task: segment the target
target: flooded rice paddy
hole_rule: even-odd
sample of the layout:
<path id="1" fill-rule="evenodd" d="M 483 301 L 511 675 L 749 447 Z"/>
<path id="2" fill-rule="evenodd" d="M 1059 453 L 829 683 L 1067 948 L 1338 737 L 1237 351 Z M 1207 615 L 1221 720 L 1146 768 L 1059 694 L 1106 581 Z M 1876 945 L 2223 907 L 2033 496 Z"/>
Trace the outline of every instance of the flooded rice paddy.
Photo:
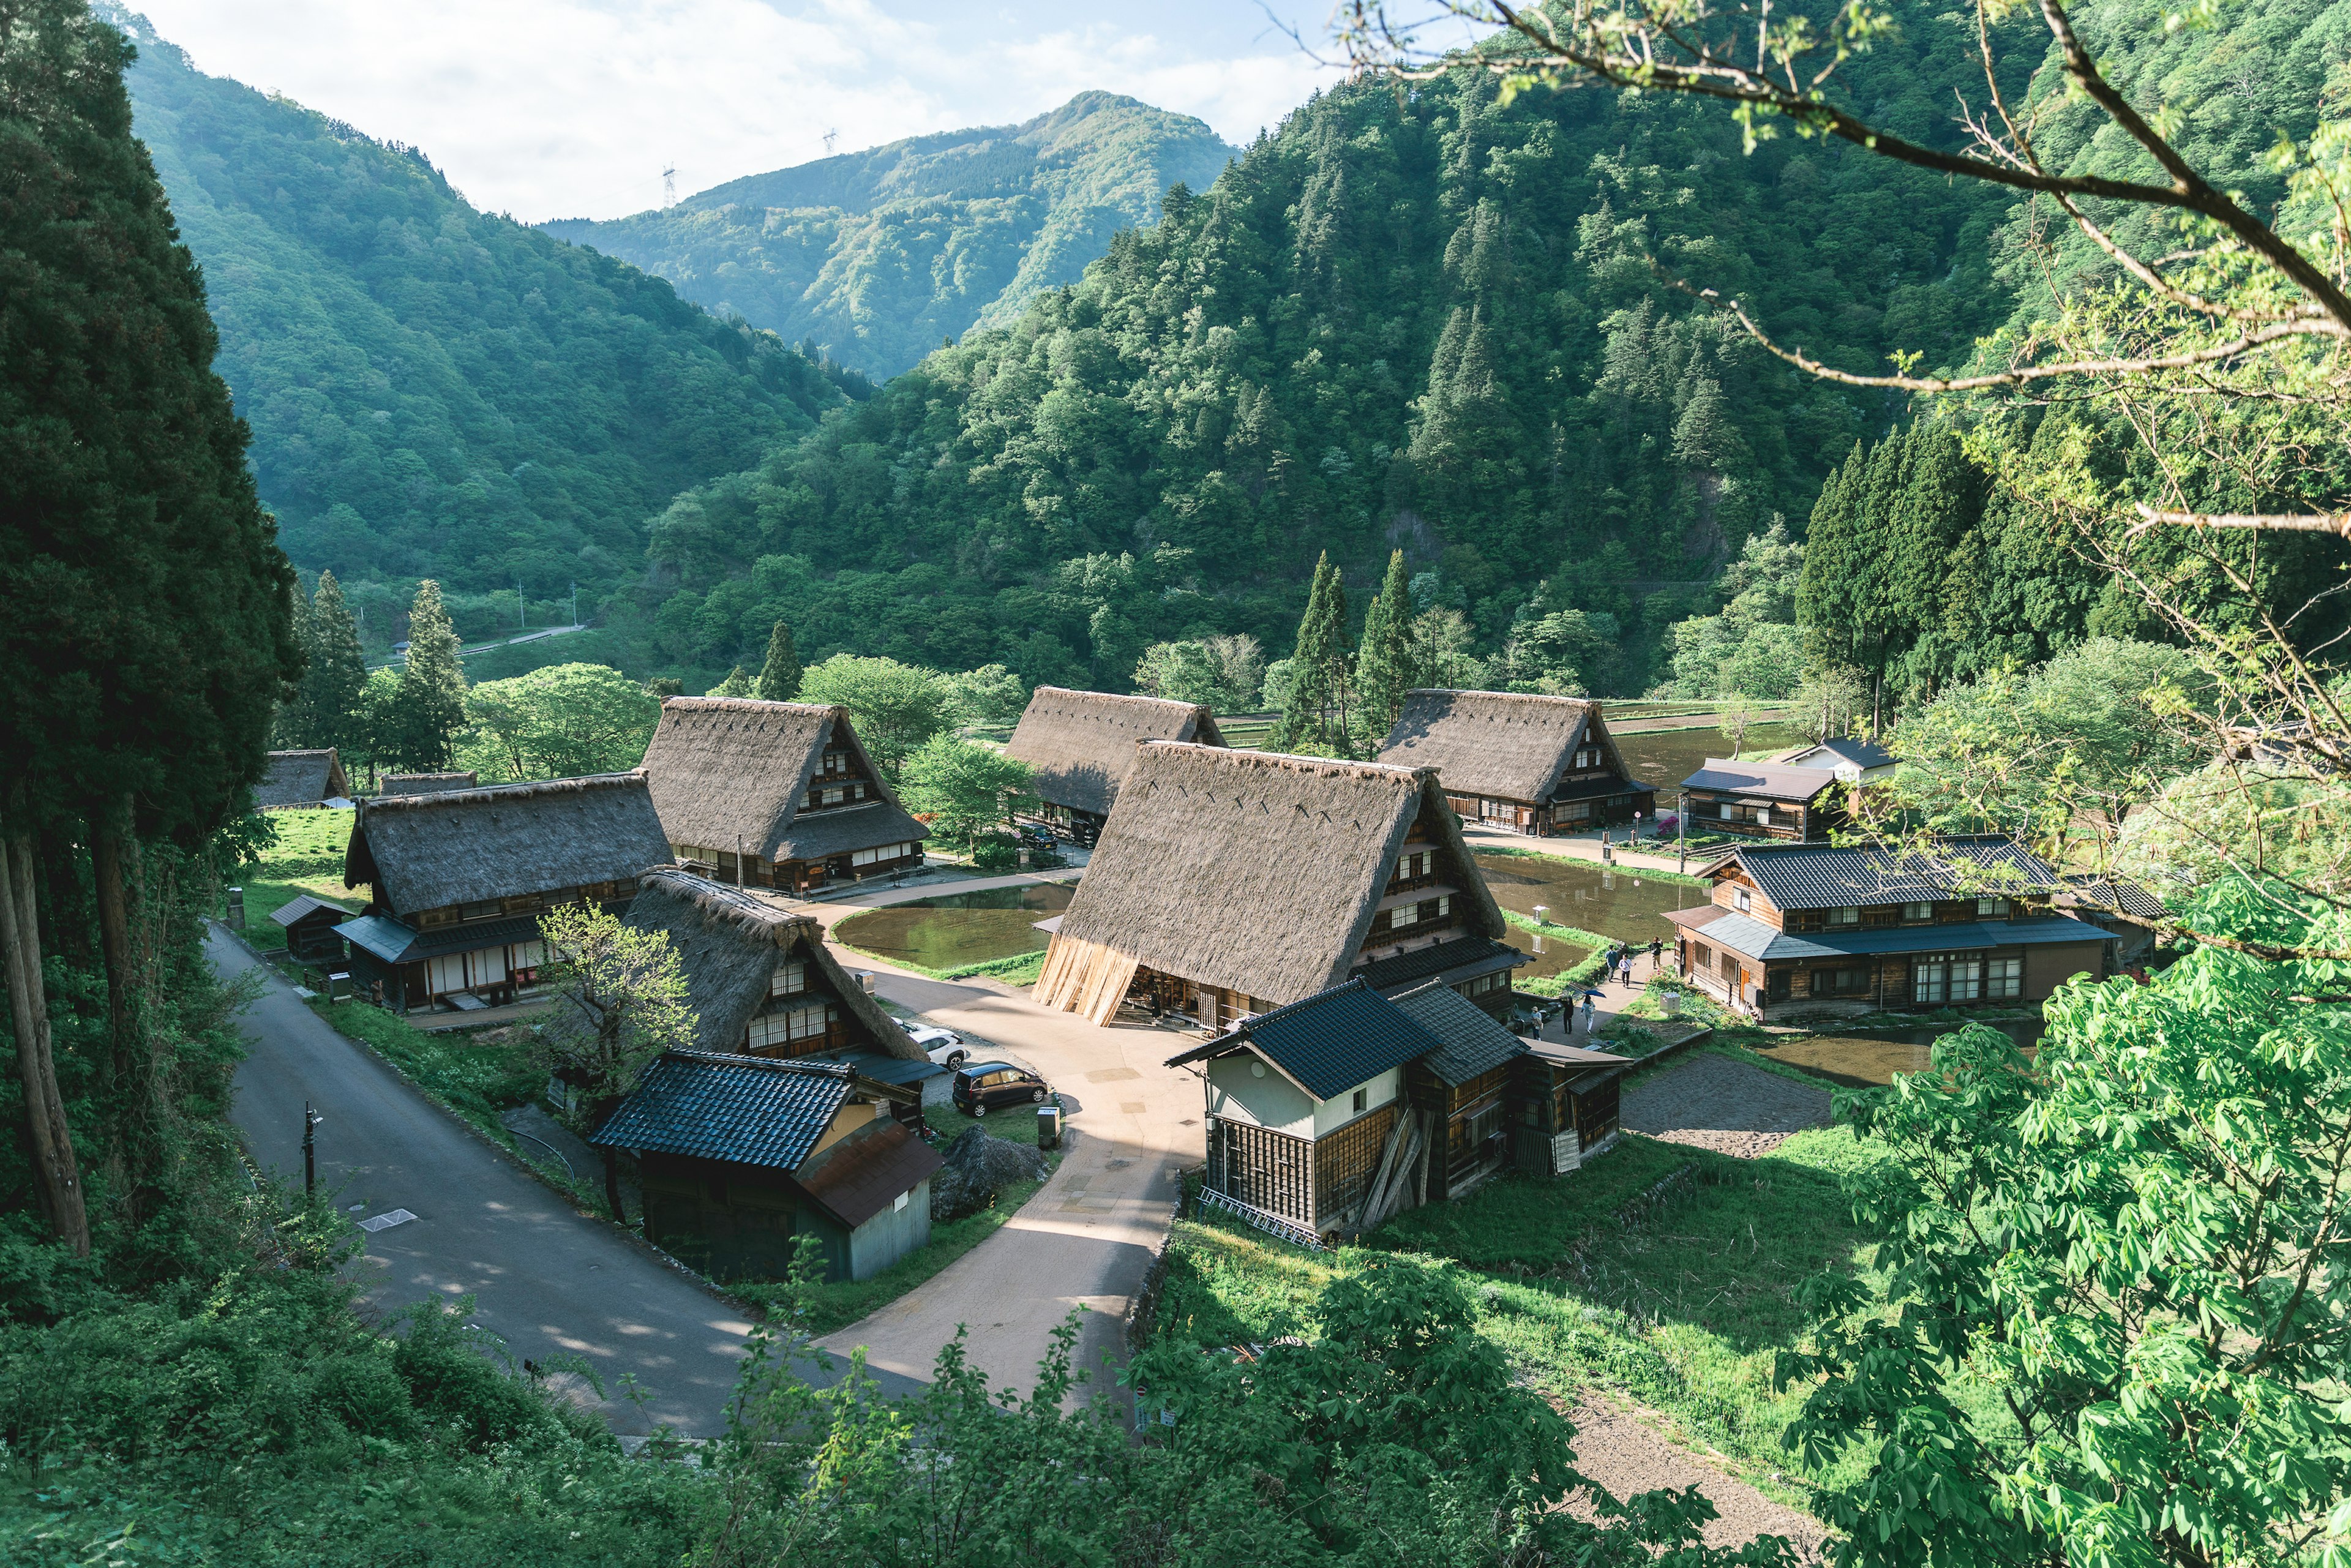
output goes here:
<path id="1" fill-rule="evenodd" d="M 1660 879 L 1641 872 L 1543 855 L 1507 855 L 1480 851 L 1474 853 L 1481 877 L 1503 909 L 1621 940 L 1641 943 L 1673 940 L 1676 929 L 1663 917 L 1667 912 L 1705 904 L 1707 890 Z"/>
<path id="2" fill-rule="evenodd" d="M 1868 1030 L 1797 1037 L 1775 1037 L 1771 1043 L 1754 1046 L 1760 1054 L 1788 1063 L 1837 1083 L 1856 1087 L 1886 1085 L 1896 1073 L 1912 1073 L 1928 1070 L 1932 1041 L 1965 1025 L 1947 1022 L 1905 1029 Z M 2003 1031 L 2029 1051 L 2039 1039 L 2044 1025 L 2037 1019 L 1985 1020 L 1988 1026 Z"/>
<path id="3" fill-rule="evenodd" d="M 1047 946 L 1046 935 L 1033 929 L 1033 923 L 1067 910 L 1072 899 L 1074 883 L 1040 883 L 940 895 L 866 911 L 847 917 L 833 928 L 838 940 L 887 960 L 934 969 L 948 969 L 1042 951 Z"/>
<path id="4" fill-rule="evenodd" d="M 1715 727 L 1614 735 L 1616 746 L 1632 777 L 1658 789 L 1658 811 L 1670 813 L 1674 809 L 1673 791 L 1709 757 L 1729 757 L 1731 747 L 1730 738 Z M 1808 737 L 1799 726 L 1782 723 L 1751 725 L 1745 733 L 1743 749 L 1750 760 L 1796 746 Z"/>

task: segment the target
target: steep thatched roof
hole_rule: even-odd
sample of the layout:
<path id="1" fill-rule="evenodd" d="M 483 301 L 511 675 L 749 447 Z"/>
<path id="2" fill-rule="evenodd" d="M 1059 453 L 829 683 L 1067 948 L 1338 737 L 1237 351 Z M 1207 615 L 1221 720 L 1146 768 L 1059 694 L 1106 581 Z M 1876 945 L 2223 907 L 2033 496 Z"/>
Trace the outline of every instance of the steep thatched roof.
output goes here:
<path id="1" fill-rule="evenodd" d="M 1469 932 L 1490 938 L 1505 933 L 1504 920 L 1477 872 L 1433 770 L 1159 742 L 1138 746 L 1136 760 L 1053 942 L 1097 945 L 1158 970 L 1284 1005 L 1345 981 L 1415 821 L 1426 825 Z"/>
<path id="2" fill-rule="evenodd" d="M 382 775 L 381 793 L 385 796 L 402 796 L 474 789 L 478 787 L 477 774 L 472 770 L 414 773 L 392 773 Z"/>
<path id="3" fill-rule="evenodd" d="M 316 806 L 328 799 L 347 797 L 350 791 L 335 747 L 319 749 L 277 751 L 269 753 L 269 770 L 255 791 L 256 809 L 266 810 Z"/>
<path id="4" fill-rule="evenodd" d="M 651 782 L 653 802 L 670 842 L 736 853 L 737 845 L 765 860 L 807 859 L 896 841 L 919 841 L 926 834 L 897 801 L 857 737 L 844 706 L 674 695 L 664 699 L 660 722 L 642 765 Z M 826 823 L 832 811 L 800 814 L 800 808 L 827 748 L 844 748 L 854 754 L 883 810 L 841 809 L 842 821 Z"/>
<path id="5" fill-rule="evenodd" d="M 695 1049 L 715 1052 L 734 1052 L 750 1020 L 768 998 L 770 979 L 778 963 L 790 956 L 812 962 L 821 981 L 871 1040 L 872 1052 L 905 1060 L 928 1060 L 898 1023 L 844 971 L 824 946 L 821 925 L 810 916 L 795 913 L 771 894 L 717 883 L 674 867 L 659 867 L 643 874 L 627 920 L 632 926 L 667 933 L 688 981 L 688 1001 L 699 1019 Z"/>
<path id="6" fill-rule="evenodd" d="M 1418 688 L 1407 694 L 1398 719 L 1384 743 L 1379 759 L 1388 764 L 1437 768 L 1448 792 L 1531 802 L 1548 800 L 1579 747 L 1595 743 L 1604 749 L 1604 768 L 1625 778 L 1625 766 L 1603 722 L 1598 703 L 1541 695 Z"/>
<path id="7" fill-rule="evenodd" d="M 672 858 L 642 771 L 378 799 L 360 803 L 346 858 L 345 885 L 376 884 L 379 899 L 399 915 L 603 882 L 628 881 Z"/>
<path id="8" fill-rule="evenodd" d="M 1038 686 L 1005 748 L 1005 754 L 1033 767 L 1038 794 L 1049 803 L 1107 816 L 1134 762 L 1135 744 L 1148 739 L 1224 747 L 1225 743 L 1208 707 L 1158 698 Z"/>

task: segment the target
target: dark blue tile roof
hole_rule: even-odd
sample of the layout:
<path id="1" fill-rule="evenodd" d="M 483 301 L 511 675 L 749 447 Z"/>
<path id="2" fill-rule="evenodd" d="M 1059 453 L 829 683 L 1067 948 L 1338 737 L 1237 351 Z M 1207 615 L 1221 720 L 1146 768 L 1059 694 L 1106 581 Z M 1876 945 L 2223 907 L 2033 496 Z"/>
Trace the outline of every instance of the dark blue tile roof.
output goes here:
<path id="1" fill-rule="evenodd" d="M 803 1163 L 850 1094 L 852 1069 L 841 1062 L 671 1051 L 656 1060 L 607 1122 L 588 1140 L 591 1145 L 690 1155 L 789 1171 Z"/>
<path id="2" fill-rule="evenodd" d="M 1441 976 L 1452 982 L 1488 972 L 1514 967 L 1531 959 L 1511 945 L 1487 938 L 1474 937 L 1447 941 L 1414 949 L 1370 963 L 1356 971 L 1356 976 L 1384 994 L 1393 994 L 1396 988 Z"/>
<path id="3" fill-rule="evenodd" d="M 1813 959 L 1949 951 L 1974 951 L 2013 946 L 2104 942 L 2109 935 L 2088 923 L 2063 917 L 2006 921 L 1970 922 L 1832 933 L 1788 934 L 1745 915 L 1726 914 L 1692 929 L 1695 938 L 1761 960 Z"/>
<path id="4" fill-rule="evenodd" d="M 1423 1059 L 1423 1065 L 1448 1085 L 1458 1086 L 1527 1052 L 1526 1043 L 1504 1028 L 1489 1014 L 1447 986 L 1433 982 L 1394 1000 L 1396 1009 L 1423 1025 L 1441 1040 L 1441 1047 Z"/>
<path id="5" fill-rule="evenodd" d="M 1226 1054 L 1246 1042 L 1287 1072 L 1318 1099 L 1328 1101 L 1381 1073 L 1442 1048 L 1442 1040 L 1357 978 L 1248 1020 L 1224 1037 L 1170 1059 L 1168 1066 Z"/>
<path id="6" fill-rule="evenodd" d="M 2057 883 L 2048 865 L 2005 839 L 1989 836 L 1940 840 L 1936 855 L 1895 855 L 1882 849 L 1810 844 L 1740 849 L 1731 856 L 1782 910 L 1883 904 L 1944 898 L 1973 893 L 2001 894 L 2050 889 Z"/>

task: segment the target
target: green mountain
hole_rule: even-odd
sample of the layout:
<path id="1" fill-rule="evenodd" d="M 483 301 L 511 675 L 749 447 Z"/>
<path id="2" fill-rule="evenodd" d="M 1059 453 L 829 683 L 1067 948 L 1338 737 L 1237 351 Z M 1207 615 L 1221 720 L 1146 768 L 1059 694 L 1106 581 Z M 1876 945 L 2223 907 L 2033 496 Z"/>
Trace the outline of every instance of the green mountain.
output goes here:
<path id="1" fill-rule="evenodd" d="M 835 357 L 877 377 L 893 376 L 975 326 L 1005 326 L 1040 291 L 1075 282 L 1119 230 L 1154 221 L 1162 193 L 1177 182 L 1205 189 L 1235 154 L 1204 122 L 1104 92 L 1083 92 L 1058 110 L 1020 125 L 930 135 L 727 183 L 662 209 L 612 221 L 559 220 L 540 225 L 548 234 L 615 256 L 670 280 L 685 298 L 796 340 L 811 340 Z"/>
<path id="2" fill-rule="evenodd" d="M 1125 684 L 1140 649 L 1155 639 L 1247 630 L 1284 653 L 1317 553 L 1331 550 L 1360 610 L 1394 547 L 1498 647 L 1522 615 L 1580 608 L 1624 654 L 1609 688 L 1640 690 L 1656 672 L 1662 627 L 1715 604 L 1711 579 L 1777 512 L 1799 528 L 1831 465 L 1904 416 L 1898 402 L 1810 380 L 1782 366 L 1641 260 L 1644 246 L 1696 286 L 1738 291 L 1792 340 L 1840 366 L 1875 369 L 1898 346 L 1959 361 L 2011 308 L 1987 245 L 2005 202 L 1844 146 L 1782 139 L 1743 157 L 1737 125 L 1704 106 L 1649 96 L 1532 91 L 1504 106 L 1486 82 L 1441 78 L 1403 94 L 1385 85 L 1338 89 L 1305 105 L 1199 193 L 1173 194 L 1158 225 L 1123 232 L 1075 287 L 1041 294 L 1010 324 L 973 331 L 752 471 L 686 496 L 653 528 L 652 553 L 677 585 L 655 612 L 661 654 L 693 672 L 750 663 L 777 615 L 791 616 L 810 658 L 843 647 L 959 668 L 1000 659 L 1029 678 Z M 1858 65 L 1862 84 L 1897 125 L 1931 135 L 1974 61 L 1958 24 L 1928 17 Z"/>
<path id="3" fill-rule="evenodd" d="M 108 12 L 140 49 L 129 78 L 137 126 L 170 197 L 182 237 L 201 263 L 222 346 L 217 366 L 254 432 L 252 464 L 288 553 L 305 569 L 333 568 L 360 604 L 404 602 L 402 578 L 442 577 L 464 623 L 468 593 L 522 587 L 534 599 L 558 601 L 578 580 L 583 603 L 643 570 L 644 521 L 679 490 L 748 464 L 844 396 L 823 369 L 769 336 L 719 320 L 637 269 L 471 207 L 416 149 L 378 141 L 298 105 L 199 71 L 141 16 Z"/>

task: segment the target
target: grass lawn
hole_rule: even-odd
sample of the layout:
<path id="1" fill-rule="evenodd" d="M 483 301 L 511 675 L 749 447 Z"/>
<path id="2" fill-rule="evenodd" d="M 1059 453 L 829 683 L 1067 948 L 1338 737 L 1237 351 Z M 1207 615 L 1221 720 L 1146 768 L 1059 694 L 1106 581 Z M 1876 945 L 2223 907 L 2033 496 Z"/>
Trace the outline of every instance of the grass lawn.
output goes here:
<path id="1" fill-rule="evenodd" d="M 1865 1270 L 1874 1256 L 1872 1239 L 1854 1222 L 1838 1177 L 1874 1157 L 1843 1127 L 1799 1134 L 1766 1157 L 1748 1162 L 1627 1134 L 1617 1148 L 1567 1178 L 1503 1177 L 1458 1203 L 1431 1205 L 1400 1217 L 1369 1239 L 1369 1247 L 1454 1259 L 1479 1277 L 1481 1331 L 1505 1349 L 1535 1386 L 1565 1400 L 1592 1386 L 1617 1392 L 1671 1417 L 1689 1437 L 1719 1448 L 1768 1491 L 1794 1502 L 1801 1495 L 1767 1475 L 1789 1468 L 1779 1437 L 1802 1403 L 1802 1390 L 1776 1394 L 1771 1385 L 1775 1353 L 1793 1344 L 1805 1325 L 1793 1296 L 1799 1282 L 1822 1270 Z M 1212 1345 L 1301 1332 L 1300 1311 L 1348 1255 L 1308 1253 L 1217 1214 L 1177 1225 L 1158 1327 Z M 1620 1213 L 1667 1177 L 1677 1178 L 1666 1196 L 1622 1219 Z"/>
<path id="2" fill-rule="evenodd" d="M 262 855 L 256 875 L 277 878 L 298 875 L 340 874 L 355 818 L 354 811 L 326 809 L 273 810 L 264 814 L 264 820 L 277 831 L 277 841 Z"/>
<path id="3" fill-rule="evenodd" d="M 936 979 L 948 980 L 984 976 L 1015 987 L 1031 985 L 1040 977 L 1046 955 L 1044 950 L 943 969 L 918 965 L 900 956 L 887 956 L 863 949 L 832 936 L 833 944 L 846 952 Z"/>

